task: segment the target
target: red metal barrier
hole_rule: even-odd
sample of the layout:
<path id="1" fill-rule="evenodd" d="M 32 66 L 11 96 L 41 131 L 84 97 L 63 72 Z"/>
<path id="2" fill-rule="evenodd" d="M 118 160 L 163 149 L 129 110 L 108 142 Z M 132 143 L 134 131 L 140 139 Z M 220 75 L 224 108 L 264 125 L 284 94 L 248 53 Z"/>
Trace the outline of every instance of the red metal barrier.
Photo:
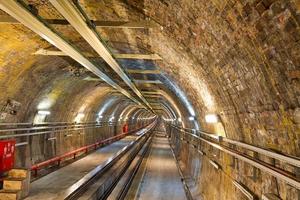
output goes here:
<path id="1" fill-rule="evenodd" d="M 96 149 L 103 145 L 112 143 L 113 142 L 120 139 L 133 132 L 135 132 L 143 128 L 138 128 L 134 130 L 132 130 L 132 131 L 116 135 L 116 136 L 111 137 L 104 140 L 99 141 L 93 144 L 85 146 L 75 150 L 71 151 L 59 156 L 57 156 L 48 160 L 42 162 L 31 166 L 31 171 L 34 171 L 34 175 L 37 176 L 37 174 L 38 170 L 42 168 L 47 166 L 52 165 L 55 163 L 59 166 L 61 162 L 62 161 L 67 158 L 73 156 L 75 160 L 77 154 L 81 152 L 83 152 L 88 153 L 89 149 Z"/>

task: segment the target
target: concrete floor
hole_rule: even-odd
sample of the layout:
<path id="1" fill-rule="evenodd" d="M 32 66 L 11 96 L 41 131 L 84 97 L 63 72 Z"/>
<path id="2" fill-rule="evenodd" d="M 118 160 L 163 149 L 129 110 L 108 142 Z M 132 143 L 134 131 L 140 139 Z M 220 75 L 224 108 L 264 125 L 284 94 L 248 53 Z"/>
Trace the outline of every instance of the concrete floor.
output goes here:
<path id="1" fill-rule="evenodd" d="M 134 136 L 129 136 L 121 140 L 102 148 L 79 160 L 66 166 L 35 181 L 31 184 L 30 193 L 29 197 L 25 200 L 56 200 L 60 193 L 66 189 L 71 186 L 90 171 L 96 167 L 96 166 L 100 165 L 110 158 L 114 154 L 120 150 L 127 145 L 137 137 Z"/>
<path id="2" fill-rule="evenodd" d="M 184 190 L 176 164 L 175 160 L 172 154 L 168 140 L 163 132 L 157 132 L 153 140 L 150 154 L 147 161 L 144 176 L 140 184 L 138 193 L 135 199 L 142 200 L 185 200 L 186 198 Z"/>

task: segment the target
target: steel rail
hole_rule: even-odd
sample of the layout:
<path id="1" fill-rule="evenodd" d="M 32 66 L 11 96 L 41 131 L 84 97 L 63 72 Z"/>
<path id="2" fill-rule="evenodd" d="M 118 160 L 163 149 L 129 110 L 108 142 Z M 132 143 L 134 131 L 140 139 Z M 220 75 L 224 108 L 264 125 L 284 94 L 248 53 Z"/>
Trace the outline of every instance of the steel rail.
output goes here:
<path id="1" fill-rule="evenodd" d="M 133 169 L 134 170 L 131 170 L 130 174 L 121 190 L 118 194 L 116 199 L 119 200 L 124 200 L 130 188 L 135 177 L 139 170 L 143 160 L 144 159 L 146 155 L 149 151 L 153 138 L 152 136 L 146 145 L 145 149 L 141 152 L 141 155 L 140 155 L 136 164 Z"/>
<path id="2" fill-rule="evenodd" d="M 106 62 L 121 78 L 148 107 L 152 110 L 150 105 L 138 89 L 127 75 L 122 68 L 117 62 L 102 42 L 100 37 L 93 27 L 89 26 L 89 19 L 84 20 L 84 17 L 88 18 L 85 13 L 81 13 L 73 2 L 69 0 L 62 1 L 60 0 L 50 0 L 51 3 L 77 31 L 87 42 Z"/>
<path id="3" fill-rule="evenodd" d="M 245 148 L 245 149 L 259 153 L 268 157 L 288 163 L 294 166 L 300 167 L 300 159 L 286 155 L 274 152 L 258 147 L 248 144 L 238 141 L 233 140 L 220 136 L 219 136 L 202 131 L 197 131 L 200 133 L 206 136 L 216 140 L 226 142 L 229 144 L 235 145 L 239 147 Z M 183 130 L 185 129 L 179 128 Z"/>
<path id="4" fill-rule="evenodd" d="M 107 169 L 108 169 L 115 163 L 124 155 L 138 143 L 155 125 L 156 121 L 154 122 L 148 126 L 146 132 L 143 128 L 144 133 L 138 136 L 135 140 L 131 142 L 125 147 L 114 155 L 113 157 L 108 160 L 103 164 L 98 166 L 86 175 L 81 179 L 75 183 L 58 197 L 61 199 L 67 199 L 65 200 L 77 199 L 83 192 L 87 190 L 87 189 L 93 182 L 93 181 L 105 173 Z"/>
<path id="5" fill-rule="evenodd" d="M 122 169 L 119 173 L 118 175 L 113 182 L 99 199 L 102 200 L 106 200 L 111 194 L 115 188 L 118 183 L 130 167 L 137 155 L 142 151 L 142 156 L 146 155 L 145 154 L 145 150 L 146 152 L 149 147 L 150 142 L 149 138 L 152 136 L 148 135 L 143 142 L 142 140 L 141 142 L 132 153 L 131 152 L 127 161 L 126 160 L 126 165 L 122 167 Z M 122 189 L 124 195 L 126 191 L 126 189 L 129 189 L 129 182 L 126 182 Z M 115 199 L 120 199 L 121 197 L 119 198 L 119 195 L 123 195 L 119 193 L 118 197 Z M 141 161 L 143 157 L 140 157 L 139 161 Z M 133 167 L 136 169 L 137 166 Z M 126 180 L 129 181 L 131 180 Z"/>
<path id="6" fill-rule="evenodd" d="M 266 172 L 275 177 L 278 178 L 291 185 L 298 189 L 300 189 L 300 182 L 296 179 L 298 178 L 289 175 L 282 170 L 272 166 L 271 165 L 259 160 L 252 158 L 249 156 L 232 149 L 223 145 L 218 144 L 201 137 L 194 135 L 188 132 L 181 129 L 177 128 L 178 130 L 183 131 L 187 134 L 192 137 L 194 137 L 210 145 L 211 146 L 216 148 L 220 150 L 249 164 L 261 170 Z M 176 129 L 176 126 L 172 126 L 175 127 Z"/>
<path id="7" fill-rule="evenodd" d="M 108 76 L 104 73 L 72 45 L 70 44 L 57 33 L 47 25 L 43 20 L 36 16 L 32 14 L 27 6 L 23 1 L 19 0 L 20 1 L 12 0 L 0 0 L 0 9 L 1 9 L 13 17 L 27 27 L 39 35 L 47 41 L 68 55 L 83 66 L 92 72 L 104 81 L 136 103 L 142 105 L 139 101 L 135 99 L 132 95 L 121 87 Z"/>

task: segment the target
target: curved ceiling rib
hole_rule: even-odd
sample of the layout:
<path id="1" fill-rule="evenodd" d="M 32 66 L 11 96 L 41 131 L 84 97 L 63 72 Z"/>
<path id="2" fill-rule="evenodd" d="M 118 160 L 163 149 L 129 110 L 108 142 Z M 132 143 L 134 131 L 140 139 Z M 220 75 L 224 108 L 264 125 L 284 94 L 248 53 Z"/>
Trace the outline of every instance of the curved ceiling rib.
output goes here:
<path id="1" fill-rule="evenodd" d="M 83 66 L 92 72 L 104 81 L 123 94 L 141 106 L 141 103 L 137 100 L 128 92 L 121 87 L 109 77 L 95 66 L 95 65 L 80 52 L 60 36 L 53 30 L 45 24 L 42 20 L 35 16 L 27 9 L 25 4 L 18 2 L 14 0 L 0 0 L 0 8 L 6 12 L 27 27 L 55 46 L 62 51 L 68 55 Z"/>
<path id="2" fill-rule="evenodd" d="M 51 3 L 64 17 L 80 34 L 90 45 L 107 63 L 122 79 L 134 92 L 152 111 L 152 109 L 150 105 L 138 89 L 116 61 L 111 54 L 106 48 L 101 41 L 97 32 L 90 27 L 88 25 L 74 3 L 69 0 L 61 1 L 54 0 L 50 0 Z"/>

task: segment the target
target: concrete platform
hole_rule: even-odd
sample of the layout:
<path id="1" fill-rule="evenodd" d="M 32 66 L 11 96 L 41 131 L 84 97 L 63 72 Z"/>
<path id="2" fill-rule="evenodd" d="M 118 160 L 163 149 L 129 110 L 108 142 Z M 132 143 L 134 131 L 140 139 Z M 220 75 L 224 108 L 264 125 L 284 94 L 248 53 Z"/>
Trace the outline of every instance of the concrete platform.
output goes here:
<path id="1" fill-rule="evenodd" d="M 157 132 L 153 138 L 152 145 L 145 169 L 145 173 L 139 186 L 139 189 L 135 199 L 142 200 L 185 200 L 186 196 L 176 164 L 175 160 L 172 153 L 168 140 L 163 132 Z"/>
<path id="2" fill-rule="evenodd" d="M 97 166 L 103 163 L 124 147 L 128 145 L 132 141 L 137 137 L 134 136 L 127 136 L 121 140 L 113 143 L 96 151 L 85 157 L 58 170 L 47 175 L 35 181 L 31 184 L 30 195 L 25 200 L 56 200 L 60 192 L 61 192 L 71 186 L 86 174 Z"/>

